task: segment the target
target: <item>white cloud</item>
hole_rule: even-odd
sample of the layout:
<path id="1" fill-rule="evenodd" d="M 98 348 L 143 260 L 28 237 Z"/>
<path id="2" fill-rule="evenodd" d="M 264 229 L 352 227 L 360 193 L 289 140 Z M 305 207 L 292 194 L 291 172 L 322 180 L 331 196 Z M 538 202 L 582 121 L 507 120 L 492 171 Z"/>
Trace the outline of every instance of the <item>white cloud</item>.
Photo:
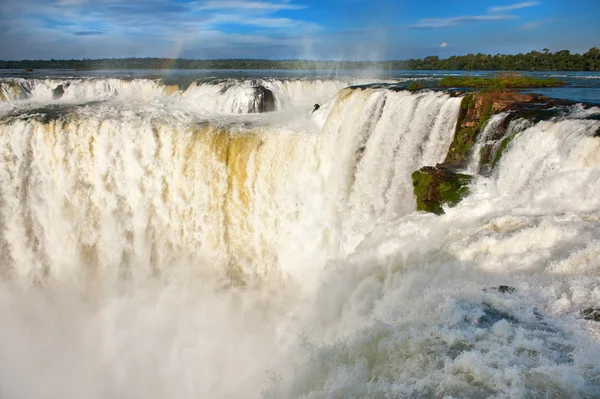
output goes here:
<path id="1" fill-rule="evenodd" d="M 489 11 L 490 12 L 494 13 L 499 12 L 506 12 L 524 8 L 535 6 L 540 4 L 540 2 L 536 1 L 527 1 L 529 2 L 525 2 L 515 3 L 511 5 L 503 6 L 498 6 L 490 8 Z"/>
<path id="2" fill-rule="evenodd" d="M 445 18 L 429 18 L 420 20 L 419 22 L 408 27 L 412 29 L 437 29 L 457 26 L 475 23 L 485 21 L 489 21 L 508 20 L 518 18 L 516 15 L 506 15 L 502 14 L 500 15 L 490 15 L 468 16 L 464 16 Z"/>
<path id="3" fill-rule="evenodd" d="M 441 46 L 439 47 L 444 48 L 448 46 L 448 43 L 446 42 L 444 42 L 439 45 Z"/>
<path id="4" fill-rule="evenodd" d="M 232 24 L 254 26 L 264 28 L 289 28 L 294 27 L 312 29 L 320 29 L 321 27 L 317 24 L 310 22 L 285 18 L 257 17 L 248 17 L 247 15 L 237 14 L 216 14 L 208 21 L 208 25 L 213 25 L 217 26 L 223 24 Z"/>
<path id="5" fill-rule="evenodd" d="M 198 9 L 203 10 L 218 10 L 233 9 L 256 10 L 273 11 L 271 12 L 282 10 L 297 10 L 306 8 L 306 6 L 283 3 L 277 3 L 258 1 L 221 0 L 210 0 L 203 3 L 201 3 Z"/>

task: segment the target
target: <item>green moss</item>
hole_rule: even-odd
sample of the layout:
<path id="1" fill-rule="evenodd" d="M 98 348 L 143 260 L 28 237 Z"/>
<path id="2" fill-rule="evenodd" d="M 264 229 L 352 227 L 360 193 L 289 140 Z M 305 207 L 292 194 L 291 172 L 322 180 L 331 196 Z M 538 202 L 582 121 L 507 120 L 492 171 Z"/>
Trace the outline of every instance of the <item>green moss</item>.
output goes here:
<path id="1" fill-rule="evenodd" d="M 461 111 L 468 111 L 469 108 L 473 108 L 475 105 L 476 101 L 474 97 L 473 93 L 470 93 L 465 96 L 461 102 Z"/>
<path id="2" fill-rule="evenodd" d="M 451 147 L 454 151 L 449 152 L 447 155 L 446 162 L 455 163 L 459 163 L 465 161 L 468 157 L 480 131 L 483 128 L 490 118 L 492 114 L 493 103 L 490 103 L 484 111 L 483 114 L 475 126 L 460 128 L 463 122 L 470 109 L 474 108 L 476 104 L 476 100 L 473 94 L 469 94 L 464 97 L 461 103 L 461 108 L 457 122 L 456 131 Z"/>
<path id="3" fill-rule="evenodd" d="M 443 214 L 443 210 L 439 202 L 427 200 L 429 187 L 431 187 L 434 183 L 434 179 L 432 175 L 418 171 L 412 173 L 413 189 L 417 202 L 417 211 L 424 211 L 438 214 Z"/>
<path id="4" fill-rule="evenodd" d="M 449 172 L 433 175 L 419 170 L 412 173 L 413 188 L 417 203 L 417 210 L 429 212 L 439 215 L 444 213 L 443 209 L 443 205 L 454 206 L 470 193 L 468 186 L 471 180 L 471 176 L 462 174 L 457 174 Z"/>
<path id="5" fill-rule="evenodd" d="M 414 82 L 411 82 L 407 88 L 407 90 L 412 92 L 415 91 L 420 90 L 425 88 L 425 86 L 421 84 Z"/>
<path id="6" fill-rule="evenodd" d="M 470 191 L 468 186 L 472 178 L 468 175 L 456 174 L 454 179 L 440 184 L 439 188 L 441 199 L 441 203 L 448 205 L 452 207 L 459 203 L 463 198 L 470 194 Z"/>

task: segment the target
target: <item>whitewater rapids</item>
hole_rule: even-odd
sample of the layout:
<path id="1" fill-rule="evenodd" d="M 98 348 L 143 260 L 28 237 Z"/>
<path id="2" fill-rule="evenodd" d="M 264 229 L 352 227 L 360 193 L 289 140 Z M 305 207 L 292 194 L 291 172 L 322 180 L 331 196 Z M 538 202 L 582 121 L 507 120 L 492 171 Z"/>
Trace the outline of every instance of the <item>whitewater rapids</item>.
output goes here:
<path id="1" fill-rule="evenodd" d="M 247 81 L 199 82 L 173 89 L 151 80 L 71 80 L 60 98 L 54 98 L 53 90 L 65 81 L 12 79 L 1 84 L 0 118 L 0 397 L 9 398 L 210 398 L 595 397 L 600 395 L 600 330 L 594 322 L 582 320 L 579 310 L 600 305 L 600 167 L 599 110 L 574 107 L 552 120 L 512 124 L 508 132 L 517 134 L 492 172 L 474 179 L 470 196 L 441 216 L 416 212 L 410 174 L 421 167 L 444 161 L 452 139 L 462 99 L 428 91 L 412 93 L 379 87 L 344 88 L 362 82 L 261 80 L 277 98 L 277 113 L 248 115 L 255 101 Z M 477 144 L 468 171 L 478 172 L 479 151 L 505 114 L 493 118 Z M 515 292 L 500 292 L 499 284 L 516 288 Z M 313 103 L 323 106 L 311 114 Z"/>

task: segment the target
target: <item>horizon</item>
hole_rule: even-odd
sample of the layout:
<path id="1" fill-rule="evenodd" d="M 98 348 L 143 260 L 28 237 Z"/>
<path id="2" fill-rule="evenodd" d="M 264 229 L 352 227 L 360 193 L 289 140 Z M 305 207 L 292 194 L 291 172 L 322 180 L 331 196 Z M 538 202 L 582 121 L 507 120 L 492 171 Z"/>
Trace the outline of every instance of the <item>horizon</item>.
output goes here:
<path id="1" fill-rule="evenodd" d="M 60 61 L 94 61 L 117 60 L 140 59 L 174 60 L 191 61 L 256 61 L 279 62 L 301 61 L 304 62 L 330 63 L 378 63 L 406 61 L 410 60 L 409 58 L 403 59 L 362 60 L 338 59 L 317 59 L 285 58 L 274 59 L 264 58 L 177 58 L 159 57 L 150 56 L 146 57 L 115 57 L 93 58 L 67 58 L 45 59 L 26 59 L 14 60 L 0 59 L 0 62 L 31 62 Z M 441 61 L 453 57 L 461 57 L 469 54 L 474 55 L 481 54 L 493 56 L 499 55 L 504 56 L 508 56 L 525 55 L 532 52 L 541 50 L 533 49 L 527 52 L 511 54 L 497 54 L 471 53 L 458 55 L 454 54 L 438 57 Z M 577 54 L 582 55 L 591 49 L 591 48 L 580 53 L 571 52 L 571 56 Z M 549 53 L 556 53 L 568 49 L 561 49 Z M 413 59 L 420 60 L 434 55 L 427 56 Z M 598 46 L 593 46 L 592 48 L 598 48 Z"/>
<path id="2" fill-rule="evenodd" d="M 333 1 L 297 0 L 264 1 L 256 0 L 148 0 L 143 3 L 139 0 L 23 0 L 0 3 L 0 59 L 8 61 L 61 59 L 176 58 L 195 60 L 235 59 L 270 60 L 353 61 L 384 61 L 414 59 L 435 56 L 442 58 L 479 53 L 512 55 L 547 48 L 552 52 L 566 50 L 580 54 L 597 45 L 600 29 L 595 20 L 600 13 L 600 2 L 589 0 L 490 1 L 485 4 L 473 0 L 451 5 L 441 0 L 431 0 L 427 2 L 382 0 L 371 2 L 356 0 Z"/>

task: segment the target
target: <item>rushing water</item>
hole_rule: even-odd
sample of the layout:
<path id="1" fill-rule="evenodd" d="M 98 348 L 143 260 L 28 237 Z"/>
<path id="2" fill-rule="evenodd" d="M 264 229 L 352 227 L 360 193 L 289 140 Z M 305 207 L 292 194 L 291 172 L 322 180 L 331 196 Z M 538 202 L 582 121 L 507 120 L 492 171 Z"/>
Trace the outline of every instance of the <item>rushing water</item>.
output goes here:
<path id="1" fill-rule="evenodd" d="M 507 113 L 493 117 L 479 138 L 467 170 L 479 172 L 482 147 L 496 145 L 508 134 L 514 137 L 493 169 L 474 179 L 470 196 L 441 216 L 416 212 L 410 173 L 446 159 L 462 100 L 437 91 L 410 92 L 379 87 L 347 88 L 370 80 L 349 76 L 332 79 L 283 79 L 266 75 L 254 82 L 238 76 L 207 78 L 177 84 L 141 77 L 68 77 L 6 78 L 1 82 L 0 127 L 0 396 L 8 398 L 205 398 L 598 397 L 600 393 L 600 327 L 580 316 L 581 309 L 600 306 L 600 140 L 598 136 L 600 109 L 572 105 L 539 122 L 512 120 L 504 136 L 497 131 Z M 259 84 L 274 92 L 277 112 L 257 115 L 253 86 Z"/>

